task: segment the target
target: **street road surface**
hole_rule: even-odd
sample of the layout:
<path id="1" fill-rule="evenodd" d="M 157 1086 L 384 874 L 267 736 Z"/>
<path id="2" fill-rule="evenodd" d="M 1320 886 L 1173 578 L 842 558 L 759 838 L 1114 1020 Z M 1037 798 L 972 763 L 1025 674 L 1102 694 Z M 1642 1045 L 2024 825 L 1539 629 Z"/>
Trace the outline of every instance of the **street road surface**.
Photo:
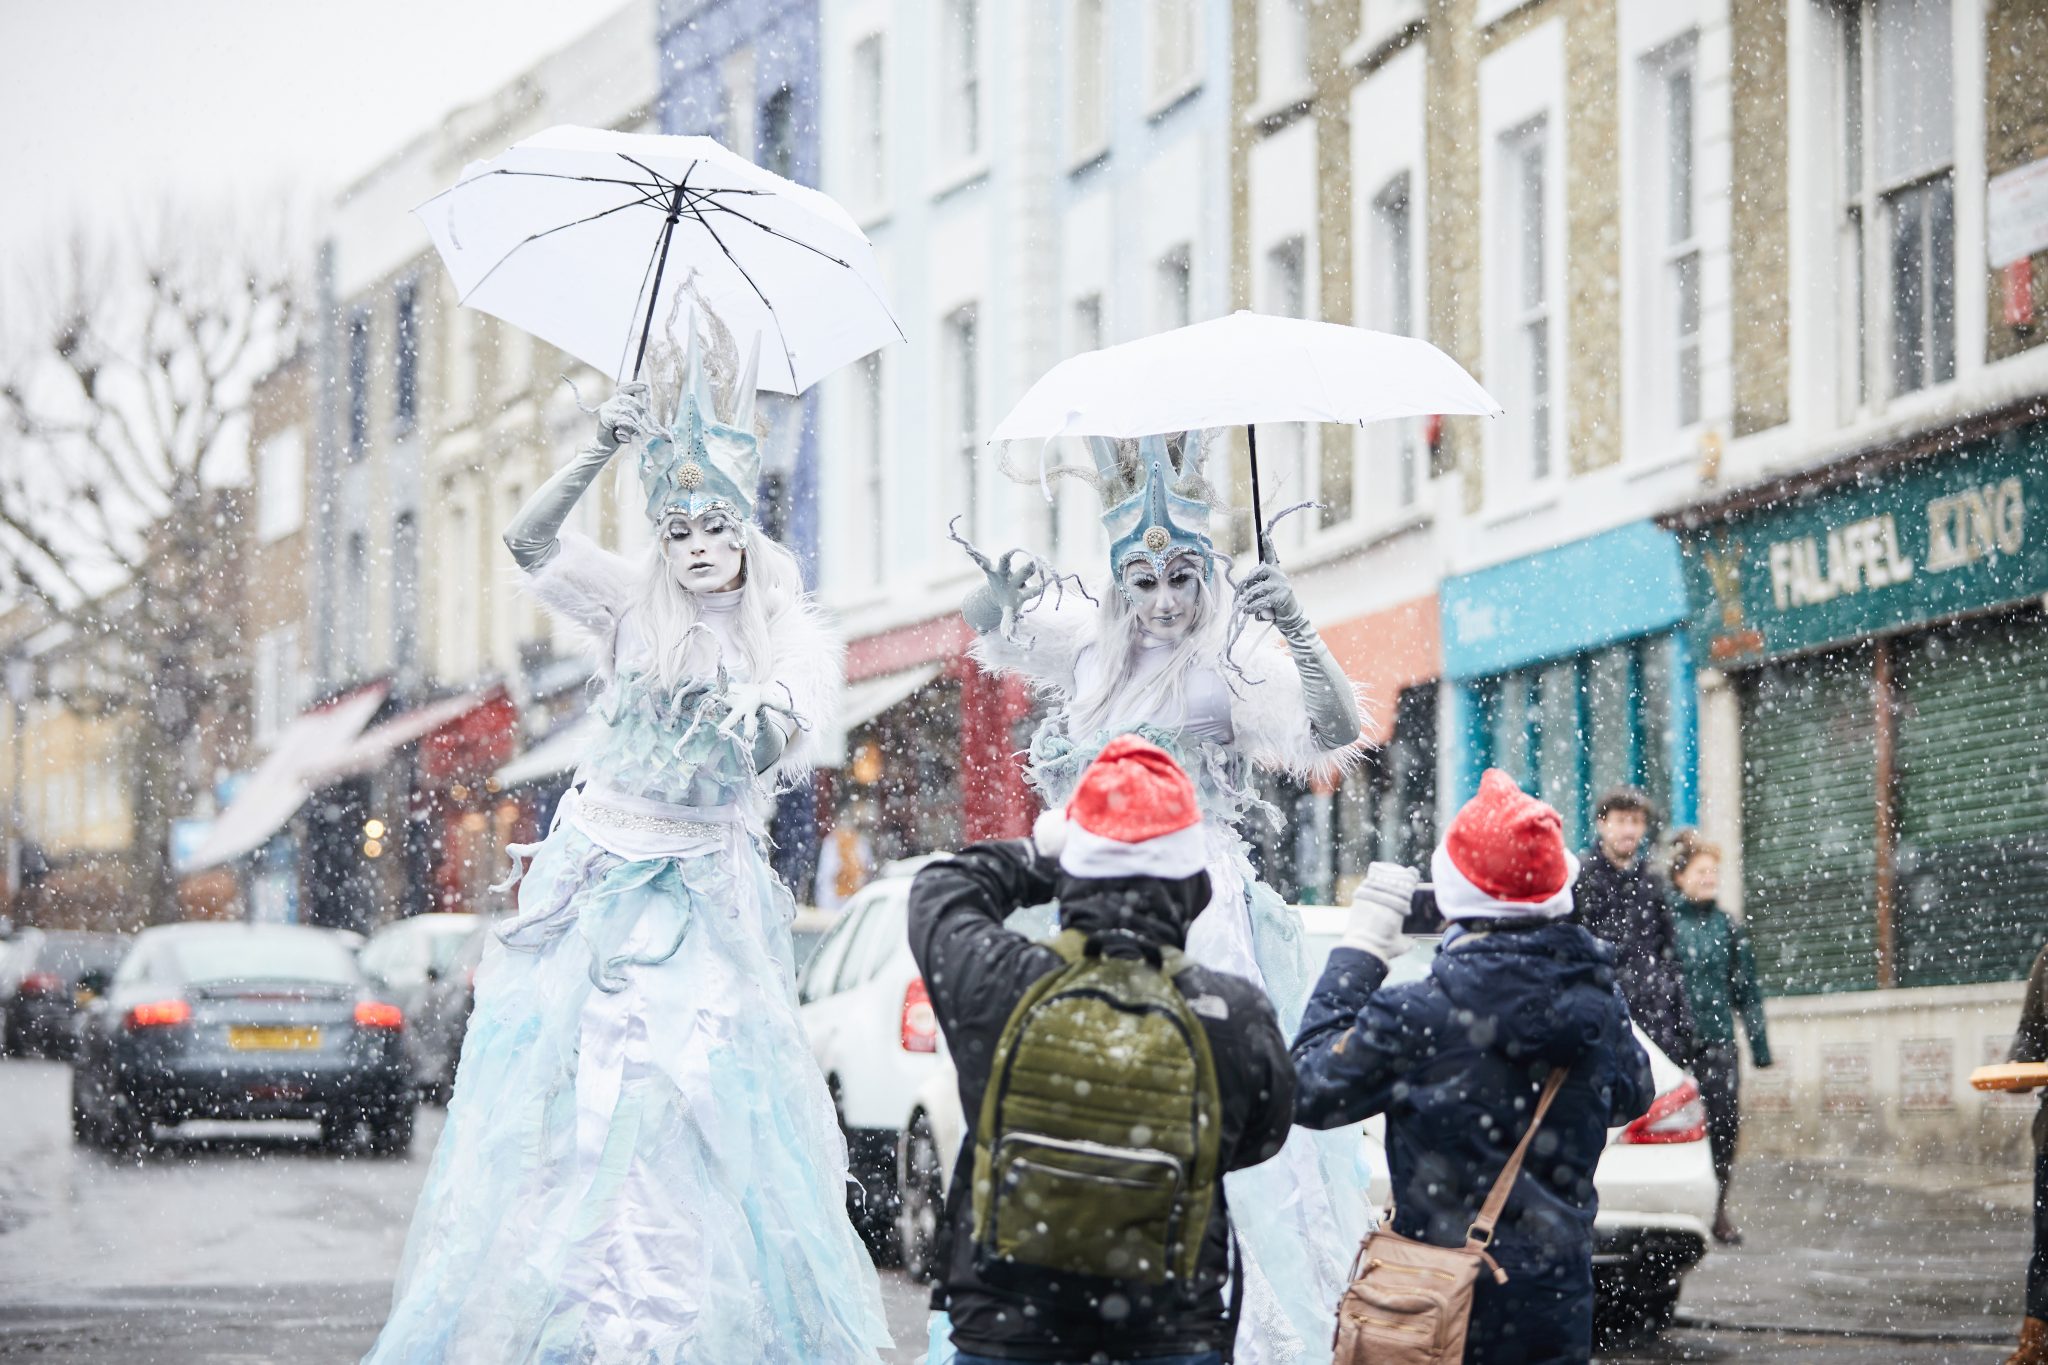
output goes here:
<path id="1" fill-rule="evenodd" d="M 381 1324 L 415 1196 L 440 1125 L 439 1110 L 424 1110 L 415 1146 L 407 1159 L 339 1158 L 312 1150 L 302 1129 L 278 1124 L 257 1135 L 215 1125 L 136 1164 L 73 1149 L 68 1134 L 68 1070 L 53 1064 L 0 1061 L 0 1359 L 55 1365 L 341 1365 L 358 1360 Z M 1990 1365 L 2004 1354 L 1991 1344 L 1897 1339 L 1876 1333 L 1895 1328 L 1985 1332 L 2001 1299 L 2015 1302 L 2025 1251 L 2023 1221 L 2015 1214 L 1938 1205 L 1965 1234 L 1948 1242 L 1937 1206 L 1886 1198 L 1859 1207 L 1839 1191 L 1800 1179 L 1801 1195 L 1760 1175 L 1757 1213 L 1748 1213 L 1752 1248 L 1783 1230 L 1775 1248 L 1709 1258 L 1680 1311 L 1749 1325 L 1840 1325 L 1853 1335 L 1808 1336 L 1774 1331 L 1678 1330 L 1649 1350 L 1607 1358 L 1619 1362 L 1795 1361 Z M 883 1277 L 889 1319 L 899 1344 L 891 1365 L 908 1365 L 922 1356 L 924 1291 L 891 1272 Z M 1931 1239 L 1889 1238 L 1907 1226 L 1933 1230 Z M 1787 1210 L 1775 1225 L 1764 1221 L 1771 1206 Z M 1832 1209 L 1826 1223 L 1800 1210 Z"/>

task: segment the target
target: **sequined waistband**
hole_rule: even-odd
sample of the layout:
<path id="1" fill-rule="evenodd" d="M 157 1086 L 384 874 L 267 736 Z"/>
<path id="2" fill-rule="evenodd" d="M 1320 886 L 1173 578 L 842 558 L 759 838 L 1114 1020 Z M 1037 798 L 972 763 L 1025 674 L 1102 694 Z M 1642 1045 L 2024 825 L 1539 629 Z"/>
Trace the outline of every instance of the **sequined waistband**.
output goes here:
<path id="1" fill-rule="evenodd" d="M 676 840 L 718 839 L 743 822 L 738 806 L 697 807 L 675 806 L 616 794 L 596 786 L 584 789 L 576 811 L 581 820 L 618 830 Z"/>

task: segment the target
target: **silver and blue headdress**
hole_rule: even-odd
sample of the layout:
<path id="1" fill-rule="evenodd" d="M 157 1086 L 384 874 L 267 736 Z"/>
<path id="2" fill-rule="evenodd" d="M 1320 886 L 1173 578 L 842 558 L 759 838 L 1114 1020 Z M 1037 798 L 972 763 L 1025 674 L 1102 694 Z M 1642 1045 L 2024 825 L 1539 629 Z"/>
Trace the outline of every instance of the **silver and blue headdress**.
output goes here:
<path id="1" fill-rule="evenodd" d="M 1107 506 L 1101 518 L 1110 538 L 1110 569 L 1120 588 L 1123 572 L 1133 560 L 1147 560 L 1162 575 L 1169 560 L 1188 553 L 1200 558 L 1204 582 L 1211 578 L 1216 549 L 1208 532 L 1212 495 L 1202 471 L 1203 445 L 1201 432 L 1189 432 L 1182 436 L 1147 435 L 1134 442 L 1098 437 L 1087 438 L 1096 465 L 1097 487 Z"/>
<path id="2" fill-rule="evenodd" d="M 687 325 L 687 345 L 679 363 L 671 348 L 654 369 L 654 411 L 665 415 L 665 429 L 648 438 L 641 449 L 639 473 L 647 495 L 646 514 L 656 524 L 673 512 L 692 517 L 721 508 L 743 522 L 752 523 L 762 463 L 754 425 L 760 338 L 756 334 L 743 367 L 737 365 L 737 347 L 715 315 L 704 309 L 711 336 L 708 358 L 693 309 Z M 714 391 L 713 369 L 731 394 L 729 415 L 721 420 Z"/>

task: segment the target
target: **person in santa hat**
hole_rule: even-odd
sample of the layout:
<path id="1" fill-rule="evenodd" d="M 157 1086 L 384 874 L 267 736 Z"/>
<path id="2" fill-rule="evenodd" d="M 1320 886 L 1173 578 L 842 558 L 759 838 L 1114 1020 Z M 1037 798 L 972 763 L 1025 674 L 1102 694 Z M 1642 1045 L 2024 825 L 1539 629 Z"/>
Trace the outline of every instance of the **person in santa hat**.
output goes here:
<path id="1" fill-rule="evenodd" d="M 1593 1175 L 1610 1129 L 1646 1113 L 1655 1095 L 1650 1063 L 1634 1034 L 1611 948 L 1569 919 L 1576 860 L 1565 850 L 1559 815 L 1498 770 L 1485 772 L 1478 795 L 1455 816 L 1431 862 L 1437 905 L 1451 927 L 1425 979 L 1383 989 L 1389 962 L 1403 950 L 1402 928 L 1418 875 L 1394 864 L 1374 863 L 1355 895 L 1345 937 L 1329 958 L 1292 1049 L 1298 1080 L 1296 1122 L 1325 1129 L 1385 1113 L 1396 1233 L 1436 1245 L 1461 1246 L 1484 1198 L 1529 1124 L 1539 1094 L 1553 1068 L 1566 1073 L 1534 1149 L 1514 1185 L 1490 1248 L 1509 1280 L 1478 1277 L 1465 1358 L 1468 1365 L 1589 1361 L 1593 1327 L 1592 1230 L 1598 1204 Z"/>
<path id="2" fill-rule="evenodd" d="M 1221 1174 L 1262 1163 L 1280 1151 L 1294 1119 L 1294 1074 L 1274 1011 L 1261 988 L 1243 978 L 1171 958 L 1165 967 L 1207 1035 L 1221 1106 L 1217 1174 L 1192 1295 L 1123 1300 L 1116 1310 L 1076 1308 L 989 1283 L 976 1268 L 971 1181 L 978 1120 L 998 1044 L 1014 1010 L 1034 983 L 1069 964 L 1055 949 L 1005 928 L 1004 919 L 1019 909 L 1057 901 L 1059 925 L 1101 942 L 1128 939 L 1133 950 L 1184 949 L 1188 926 L 1211 898 L 1205 837 L 1194 783 L 1164 750 L 1133 735 L 1112 739 L 1084 772 L 1064 810 L 1041 816 L 1032 839 L 979 843 L 924 867 L 913 882 L 909 900 L 909 942 L 956 1067 L 966 1129 L 939 1236 L 933 1306 L 950 1314 L 950 1341 L 934 1341 L 935 1360 L 957 1347 L 959 1365 L 1006 1360 L 1145 1362 L 1149 1365 L 1207 1365 L 1221 1361 L 1232 1336 L 1223 1292 L 1230 1281 L 1230 1224 Z"/>

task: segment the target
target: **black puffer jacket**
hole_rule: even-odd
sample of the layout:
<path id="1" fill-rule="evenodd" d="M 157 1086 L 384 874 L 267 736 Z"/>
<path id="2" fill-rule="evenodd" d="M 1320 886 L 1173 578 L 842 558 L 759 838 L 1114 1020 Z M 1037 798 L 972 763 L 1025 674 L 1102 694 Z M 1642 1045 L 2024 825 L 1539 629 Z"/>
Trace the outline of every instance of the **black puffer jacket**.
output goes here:
<path id="1" fill-rule="evenodd" d="M 1682 1065 L 1688 1064 L 1696 1051 L 1695 1027 L 1685 984 L 1685 974 L 1665 891 L 1640 861 L 1620 868 L 1596 848 L 1584 854 L 1574 892 L 1574 920 L 1614 948 L 1617 976 L 1634 1019 L 1668 1057 Z"/>
<path id="2" fill-rule="evenodd" d="M 1451 934 L 1426 979 L 1381 990 L 1387 964 L 1362 950 L 1337 948 L 1310 998 L 1293 1052 L 1298 1076 L 1297 1121 L 1327 1129 L 1384 1113 L 1398 1233 L 1434 1244 L 1457 1247 L 1528 1123 L 1546 1076 L 1554 1066 L 1568 1071 L 1508 1200 L 1491 1249 L 1511 1279 L 1501 1286 L 1482 1275 L 1476 1293 L 1466 1361 L 1582 1361 L 1590 1350 L 1592 1227 L 1598 1204 L 1592 1178 L 1610 1128 L 1641 1116 L 1654 1098 L 1649 1059 L 1633 1035 L 1626 1004 L 1615 987 L 1612 951 L 1573 923 L 1547 923 Z"/>
<path id="3" fill-rule="evenodd" d="M 1206 873 L 1183 879 L 1070 879 L 1021 840 L 973 845 L 918 872 L 909 901 L 909 940 L 956 1067 L 966 1128 L 948 1199 L 938 1258 L 943 1270 L 932 1304 L 951 1313 L 954 1343 L 964 1351 L 1005 1359 L 1040 1361 L 1192 1353 L 1222 1349 L 1227 1331 L 1223 1289 L 1228 1279 L 1228 1217 L 1220 1182 L 1200 1260 L 1205 1285 L 1192 1306 L 1164 1305 L 1112 1321 L 1097 1313 L 1059 1314 L 982 1282 L 973 1268 L 971 1183 L 975 1128 L 997 1043 L 1011 1012 L 1033 982 L 1066 964 L 1052 950 L 1004 928 L 1003 919 L 1018 909 L 1058 899 L 1062 926 L 1085 929 L 1117 927 L 1164 946 L 1183 947 L 1186 927 L 1210 898 Z M 1257 1164 L 1278 1153 L 1292 1123 L 1295 1081 L 1284 1038 L 1263 992 L 1242 978 L 1193 966 L 1176 979 L 1196 1007 L 1212 1049 L 1222 1103 L 1221 1166 L 1225 1172 Z"/>

